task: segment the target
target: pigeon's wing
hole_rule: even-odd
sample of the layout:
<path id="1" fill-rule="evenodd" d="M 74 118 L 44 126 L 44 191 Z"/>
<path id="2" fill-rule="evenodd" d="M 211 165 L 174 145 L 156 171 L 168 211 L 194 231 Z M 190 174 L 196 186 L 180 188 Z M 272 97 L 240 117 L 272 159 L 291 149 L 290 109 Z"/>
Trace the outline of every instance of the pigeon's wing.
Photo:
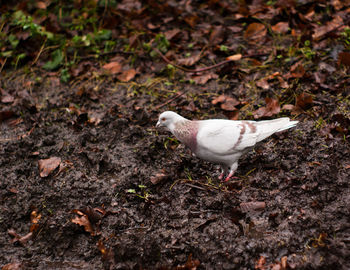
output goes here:
<path id="1" fill-rule="evenodd" d="M 249 121 L 214 120 L 205 120 L 200 122 L 199 129 L 197 135 L 197 146 L 202 149 L 205 149 L 213 153 L 220 155 L 229 155 L 244 150 L 244 149 L 255 145 L 258 135 L 256 128 L 252 128 L 249 124 L 245 124 Z"/>

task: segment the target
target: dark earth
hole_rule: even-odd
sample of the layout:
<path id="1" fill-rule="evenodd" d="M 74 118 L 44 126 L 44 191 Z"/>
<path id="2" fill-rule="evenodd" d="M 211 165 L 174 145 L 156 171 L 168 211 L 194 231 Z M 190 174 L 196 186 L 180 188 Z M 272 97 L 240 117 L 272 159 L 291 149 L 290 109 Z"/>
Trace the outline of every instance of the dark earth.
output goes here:
<path id="1" fill-rule="evenodd" d="M 248 70 L 229 63 L 211 71 L 220 75 L 202 84 L 182 79 L 188 74 L 179 70 L 171 75 L 161 70 L 168 65 L 161 57 L 155 59 L 140 57 L 134 66 L 139 66 L 138 75 L 128 82 L 122 82 L 114 76 L 93 74 L 101 67 L 97 61 L 89 64 L 95 68 L 82 78 L 63 84 L 56 72 L 47 72 L 38 67 L 3 70 L 0 82 L 2 97 L 0 120 L 0 265 L 6 269 L 350 269 L 350 160 L 349 133 L 350 115 L 349 66 L 328 56 L 303 63 L 305 71 L 300 74 L 284 77 L 289 86 L 281 89 L 278 81 L 266 88 L 251 83 L 276 72 L 287 75 L 292 65 Z M 173 110 L 190 119 L 234 118 L 232 110 L 220 105 L 219 96 L 231 97 L 241 103 L 236 105 L 239 119 L 262 120 L 286 116 L 300 122 L 295 128 L 275 134 L 242 158 L 236 173 L 237 178 L 224 183 L 218 180 L 219 171 L 216 165 L 197 159 L 167 131 L 155 128 L 159 113 L 166 110 Z M 268 97 L 278 97 L 280 103 L 290 105 L 270 114 L 261 110 L 270 102 Z M 333 38 L 320 49 L 326 51 L 339 45 L 341 41 Z M 163 30 L 179 26 L 169 22 Z M 217 24 L 226 27 L 227 21 L 219 20 Z M 42 160 L 49 159 L 53 163 L 52 168 Z M 245 43 L 252 51 L 257 45 Z M 261 61 L 267 60 L 268 56 L 259 56 Z M 152 74 L 146 69 L 153 65 Z M 9 103 L 6 95 L 14 98 Z M 234 42 L 225 36 L 225 42 Z M 322 83 L 316 78 L 322 74 Z M 213 64 L 204 60 L 207 67 Z M 350 8 L 344 5 L 340 11 Z"/>

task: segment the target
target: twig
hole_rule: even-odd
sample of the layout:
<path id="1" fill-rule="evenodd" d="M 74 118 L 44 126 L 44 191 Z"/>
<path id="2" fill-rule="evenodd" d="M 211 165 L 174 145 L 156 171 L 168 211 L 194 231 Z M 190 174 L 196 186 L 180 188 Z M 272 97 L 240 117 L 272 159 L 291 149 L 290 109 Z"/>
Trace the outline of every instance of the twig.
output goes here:
<path id="1" fill-rule="evenodd" d="M 47 40 L 47 38 L 46 38 L 39 51 L 36 57 L 32 63 L 31 65 L 33 66 L 37 61 L 43 51 L 45 45 Z"/>
<path id="2" fill-rule="evenodd" d="M 190 187 L 202 190 L 206 191 L 207 189 L 194 185 L 192 184 L 186 183 L 184 184 Z"/>
<path id="3" fill-rule="evenodd" d="M 154 107 L 154 109 L 158 110 L 160 108 L 165 106 L 175 100 L 187 93 L 190 90 L 188 89 L 180 93 L 176 93 L 178 94 L 176 96 L 169 99 L 165 102 Z"/>
<path id="4" fill-rule="evenodd" d="M 208 67 L 197 69 L 188 69 L 173 63 L 174 62 L 172 62 L 156 48 L 153 49 L 160 55 L 163 60 L 169 64 L 170 64 L 175 67 L 183 71 L 191 73 L 198 73 L 206 71 L 212 69 L 216 68 L 229 62 L 231 62 L 234 60 L 226 60 L 214 65 Z"/>
<path id="5" fill-rule="evenodd" d="M 1 64 L 0 73 L 1 73 L 3 69 L 3 68 L 5 65 L 7 61 L 7 58 L 5 58 L 5 59 L 2 65 Z"/>

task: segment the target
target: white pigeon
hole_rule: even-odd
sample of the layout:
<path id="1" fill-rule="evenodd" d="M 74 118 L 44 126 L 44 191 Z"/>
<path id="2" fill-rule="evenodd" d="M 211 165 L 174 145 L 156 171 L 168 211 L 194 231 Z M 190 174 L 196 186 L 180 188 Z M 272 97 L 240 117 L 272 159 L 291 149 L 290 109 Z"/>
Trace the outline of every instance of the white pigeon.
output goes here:
<path id="1" fill-rule="evenodd" d="M 189 120 L 172 111 L 166 111 L 160 114 L 156 127 L 165 127 L 180 141 L 190 148 L 193 153 L 198 157 L 221 166 L 222 172 L 218 179 L 222 179 L 224 175 L 228 173 L 224 181 L 228 181 L 232 177 L 238 166 L 238 161 L 241 156 L 261 141 L 275 133 L 281 131 L 294 127 L 299 121 L 291 121 L 286 117 L 272 120 L 258 121 L 239 121 L 219 119 L 207 120 Z"/>

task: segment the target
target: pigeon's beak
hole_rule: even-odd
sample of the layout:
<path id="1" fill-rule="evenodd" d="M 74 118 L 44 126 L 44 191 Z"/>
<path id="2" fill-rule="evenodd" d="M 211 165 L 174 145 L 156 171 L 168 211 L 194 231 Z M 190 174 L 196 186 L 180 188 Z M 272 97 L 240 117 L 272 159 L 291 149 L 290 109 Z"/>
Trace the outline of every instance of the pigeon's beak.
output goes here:
<path id="1" fill-rule="evenodd" d="M 161 126 L 161 124 L 159 120 L 156 125 L 157 128 Z"/>

